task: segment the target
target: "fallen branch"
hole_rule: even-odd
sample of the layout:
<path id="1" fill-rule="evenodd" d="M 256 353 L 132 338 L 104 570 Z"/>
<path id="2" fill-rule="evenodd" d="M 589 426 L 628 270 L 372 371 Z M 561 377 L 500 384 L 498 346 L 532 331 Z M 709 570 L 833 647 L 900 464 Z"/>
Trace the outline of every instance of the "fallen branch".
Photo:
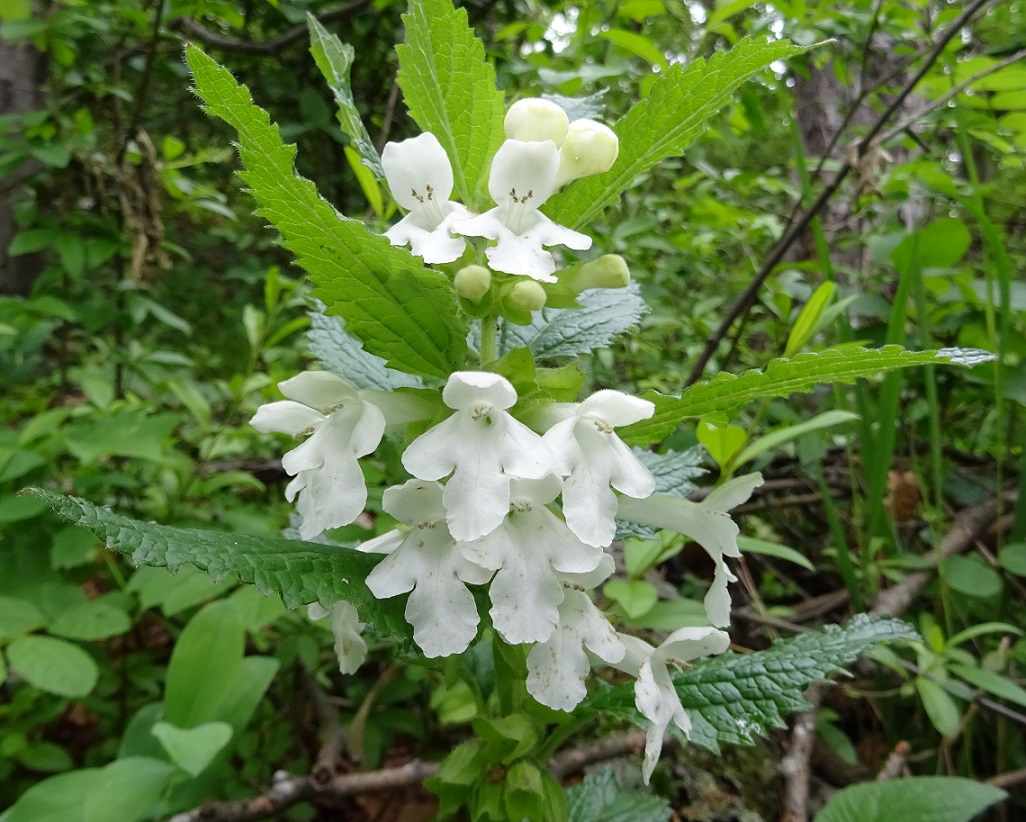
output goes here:
<path id="1" fill-rule="evenodd" d="M 911 750 L 911 745 L 906 741 L 902 740 L 897 743 L 878 773 L 875 781 L 889 781 L 898 778 L 902 773 Z"/>

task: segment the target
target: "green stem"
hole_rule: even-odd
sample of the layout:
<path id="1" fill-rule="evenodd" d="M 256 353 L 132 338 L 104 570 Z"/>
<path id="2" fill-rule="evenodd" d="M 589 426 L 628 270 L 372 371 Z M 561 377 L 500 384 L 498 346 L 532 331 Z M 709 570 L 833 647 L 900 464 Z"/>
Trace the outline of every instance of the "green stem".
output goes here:
<path id="1" fill-rule="evenodd" d="M 491 314 L 481 319 L 481 333 L 480 364 L 483 367 L 497 359 L 497 344 L 498 316 L 495 314 Z"/>

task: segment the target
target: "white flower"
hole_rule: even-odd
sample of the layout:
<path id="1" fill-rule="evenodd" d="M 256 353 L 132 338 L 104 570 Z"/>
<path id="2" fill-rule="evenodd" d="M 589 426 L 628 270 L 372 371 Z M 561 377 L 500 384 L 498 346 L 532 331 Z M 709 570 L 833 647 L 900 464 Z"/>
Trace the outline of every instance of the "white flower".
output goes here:
<path id="1" fill-rule="evenodd" d="M 611 168 L 618 154 L 618 139 L 615 133 L 605 125 L 589 119 L 579 119 L 570 124 L 566 135 L 559 148 L 559 167 L 556 180 L 557 188 L 582 177 L 606 172 Z"/>
<path id="2" fill-rule="evenodd" d="M 357 609 L 343 599 L 327 609 L 316 603 L 311 603 L 308 607 L 308 615 L 311 620 L 319 620 L 331 615 L 331 628 L 335 638 L 334 649 L 338 659 L 340 673 L 351 674 L 356 672 L 366 659 L 367 653 L 367 646 L 362 636 L 362 632 L 365 626 L 360 621 Z"/>
<path id="3" fill-rule="evenodd" d="M 580 251 L 591 247 L 591 238 L 555 223 L 538 210 L 556 190 L 556 179 L 559 167 L 559 149 L 551 140 L 529 142 L 511 139 L 503 143 L 493 158 L 488 187 L 490 195 L 497 204 L 496 208 L 458 224 L 456 231 L 467 236 L 479 236 L 499 241 L 485 252 L 492 268 L 506 273 L 529 276 L 540 281 L 554 282 L 555 260 L 543 247 L 560 244 Z"/>
<path id="4" fill-rule="evenodd" d="M 516 403 L 517 396 L 514 387 L 502 376 L 486 372 L 456 372 L 450 376 L 443 391 L 443 402 L 457 413 L 430 429 L 409 445 L 402 457 L 402 463 L 413 476 L 426 480 L 438 480 L 452 474 L 445 487 L 443 498 L 449 529 L 457 540 L 468 541 L 486 535 L 502 523 L 510 507 L 510 483 L 513 478 L 538 479 L 551 472 L 552 456 L 540 437 L 505 411 Z"/>
<path id="5" fill-rule="evenodd" d="M 667 668 L 667 664 L 684 663 L 699 657 L 723 653 L 729 646 L 729 637 L 725 632 L 709 627 L 685 627 L 674 632 L 656 648 L 640 639 L 625 635 L 619 635 L 627 649 L 626 656 L 615 667 L 637 677 L 635 688 L 636 707 L 650 722 L 646 735 L 646 746 L 643 767 L 643 779 L 647 785 L 661 752 L 663 736 L 671 721 L 686 735 L 690 734 L 691 724 L 689 716 L 681 704 Z"/>
<path id="6" fill-rule="evenodd" d="M 387 419 L 378 405 L 366 400 L 383 392 L 356 391 L 338 377 L 324 371 L 307 371 L 279 384 L 280 391 L 290 399 L 261 406 L 250 422 L 257 430 L 290 434 L 294 436 L 310 435 L 304 442 L 283 457 L 282 463 L 287 473 L 295 477 L 286 488 L 286 498 L 291 502 L 299 494 L 298 511 L 302 517 L 300 534 L 303 539 L 310 539 L 327 530 L 351 523 L 363 511 L 368 495 L 358 459 L 376 450 L 385 429 Z"/>
<path id="7" fill-rule="evenodd" d="M 705 608 L 711 623 L 720 628 L 730 623 L 730 600 L 727 584 L 736 580 L 723 557 L 740 557 L 740 551 L 737 544 L 738 528 L 727 512 L 748 499 L 755 488 L 762 484 L 762 475 L 755 473 L 730 479 L 698 503 L 674 496 L 655 496 L 642 500 L 620 499 L 618 516 L 651 527 L 674 530 L 698 542 L 708 553 L 716 565 L 714 580 L 704 600 Z"/>
<path id="8" fill-rule="evenodd" d="M 564 599 L 558 608 L 559 618 L 552 635 L 544 642 L 534 645 L 527 657 L 527 690 L 539 702 L 555 710 L 572 711 L 587 694 L 585 680 L 592 667 L 586 649 L 608 664 L 620 662 L 626 654 L 626 647 L 606 617 L 595 605 L 587 592 L 605 580 L 615 568 L 611 555 L 603 554 L 599 566 L 589 574 L 558 574 L 564 589 Z"/>
<path id="9" fill-rule="evenodd" d="M 654 493 L 655 482 L 650 472 L 614 432 L 615 427 L 634 423 L 652 416 L 655 406 L 650 402 L 612 390 L 601 390 L 574 408 L 572 416 L 550 427 L 542 438 L 556 457 L 556 470 L 566 477 L 563 493 L 563 511 L 567 524 L 579 538 L 590 545 L 607 546 L 615 537 L 618 503 L 614 488 L 631 497 L 644 498 Z"/>
<path id="10" fill-rule="evenodd" d="M 428 131 L 418 136 L 398 143 L 386 143 L 382 156 L 382 167 L 394 199 L 410 212 L 384 234 L 393 245 L 410 245 L 413 253 L 422 257 L 426 263 L 432 264 L 453 262 L 462 255 L 465 245 L 465 240 L 450 233 L 455 223 L 468 215 L 467 208 L 450 200 L 454 183 L 452 168 L 448 156 L 436 137 Z"/>
<path id="11" fill-rule="evenodd" d="M 403 485 L 387 489 L 383 496 L 383 509 L 413 528 L 405 535 L 398 531 L 392 531 L 358 546 L 362 551 L 389 554 L 367 577 L 366 584 L 376 598 L 383 599 L 411 591 L 405 611 L 406 620 L 414 627 L 414 639 L 427 657 L 447 656 L 465 651 L 476 635 L 479 617 L 473 594 L 464 583 L 484 584 L 493 572 L 473 564 L 462 556 L 446 526 L 441 487 L 435 482 L 411 480 Z"/>
<path id="12" fill-rule="evenodd" d="M 544 642 L 550 637 L 559 618 L 558 607 L 564 598 L 564 589 L 555 572 L 582 573 L 593 571 L 604 556 L 601 550 L 584 545 L 546 505 L 554 500 L 560 491 L 560 481 L 551 474 L 541 481 L 513 481 L 510 496 L 511 510 L 499 526 L 480 539 L 460 543 L 459 547 L 465 558 L 477 565 L 498 571 L 490 584 L 491 614 L 494 627 L 507 643 Z"/>

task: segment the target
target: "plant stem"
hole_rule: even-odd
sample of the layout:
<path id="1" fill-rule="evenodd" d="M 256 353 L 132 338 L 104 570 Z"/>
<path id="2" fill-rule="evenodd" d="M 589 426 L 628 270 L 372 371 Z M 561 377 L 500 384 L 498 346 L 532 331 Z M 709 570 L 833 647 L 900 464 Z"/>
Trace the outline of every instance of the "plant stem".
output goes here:
<path id="1" fill-rule="evenodd" d="M 495 314 L 490 314 L 481 320 L 481 332 L 480 363 L 482 367 L 492 362 L 497 359 L 497 342 L 498 316 Z"/>

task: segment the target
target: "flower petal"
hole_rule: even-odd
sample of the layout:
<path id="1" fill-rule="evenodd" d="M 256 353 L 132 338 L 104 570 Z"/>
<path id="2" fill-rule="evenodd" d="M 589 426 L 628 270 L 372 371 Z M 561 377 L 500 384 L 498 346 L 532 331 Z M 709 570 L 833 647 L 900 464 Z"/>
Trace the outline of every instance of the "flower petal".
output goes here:
<path id="1" fill-rule="evenodd" d="M 358 401 L 357 393 L 348 383 L 330 372 L 322 371 L 306 371 L 278 384 L 283 396 L 324 412 Z"/>
<path id="2" fill-rule="evenodd" d="M 453 191 L 454 179 L 450 160 L 437 138 L 428 131 L 415 137 L 397 143 L 391 142 L 386 144 L 381 157 L 383 170 L 393 196 L 400 205 L 410 211 L 420 208 L 429 194 L 433 200 L 440 202 L 448 201 Z"/>
<path id="3" fill-rule="evenodd" d="M 318 411 L 300 403 L 289 400 L 270 403 L 260 406 L 250 421 L 251 425 L 259 431 L 266 433 L 271 432 L 285 433 L 294 436 L 315 428 L 325 420 L 325 416 Z"/>
<path id="4" fill-rule="evenodd" d="M 485 405 L 502 410 L 512 407 L 517 402 L 517 394 L 512 384 L 505 378 L 500 375 L 489 372 L 466 371 L 453 373 L 448 379 L 443 391 L 443 400 L 447 406 L 455 410 L 469 410 L 478 405 Z"/>
<path id="5" fill-rule="evenodd" d="M 506 204 L 512 207 L 537 210 L 555 191 L 555 180 L 559 165 L 559 151 L 555 143 L 550 140 L 528 142 L 514 139 L 507 139 L 493 157 L 488 186 L 490 196 L 500 207 Z"/>
<path id="6" fill-rule="evenodd" d="M 655 407 L 652 402 L 617 391 L 607 389 L 596 392 L 582 402 L 576 412 L 581 416 L 591 416 L 606 421 L 612 428 L 632 424 L 652 417 Z"/>

